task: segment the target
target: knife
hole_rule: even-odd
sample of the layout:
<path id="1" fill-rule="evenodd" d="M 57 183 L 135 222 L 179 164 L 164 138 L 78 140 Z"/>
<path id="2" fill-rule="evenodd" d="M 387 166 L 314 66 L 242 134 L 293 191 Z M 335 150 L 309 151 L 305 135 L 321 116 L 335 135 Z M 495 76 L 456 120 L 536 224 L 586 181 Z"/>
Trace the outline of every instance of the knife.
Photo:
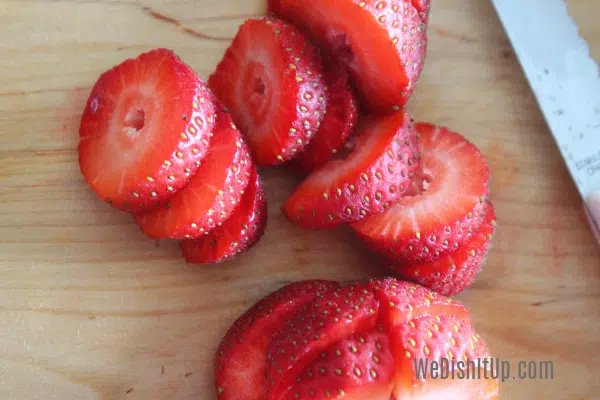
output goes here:
<path id="1" fill-rule="evenodd" d="M 600 76 L 597 63 L 590 57 L 588 43 L 579 35 L 577 25 L 569 15 L 567 6 L 563 0 L 491 0 L 511 42 L 521 66 L 575 183 L 584 202 L 584 209 L 596 238 L 600 244 Z"/>

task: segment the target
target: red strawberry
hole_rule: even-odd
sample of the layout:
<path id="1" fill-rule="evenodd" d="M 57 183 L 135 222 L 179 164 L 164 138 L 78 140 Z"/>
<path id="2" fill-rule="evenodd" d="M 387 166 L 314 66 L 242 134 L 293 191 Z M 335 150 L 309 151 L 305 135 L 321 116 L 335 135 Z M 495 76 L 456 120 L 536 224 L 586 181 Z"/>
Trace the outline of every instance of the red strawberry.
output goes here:
<path id="1" fill-rule="evenodd" d="M 388 329 L 405 323 L 413 319 L 426 316 L 447 315 L 452 315 L 461 318 L 469 318 L 468 310 L 461 304 L 416 284 L 399 281 L 392 278 L 380 279 L 369 282 L 367 286 L 369 290 L 373 291 L 380 304 L 380 322 Z"/>
<path id="2" fill-rule="evenodd" d="M 384 400 L 390 400 L 394 384 L 394 378 L 396 367 L 392 354 L 387 333 L 377 332 L 368 332 L 364 334 L 356 334 L 335 344 L 322 353 L 320 357 L 315 359 L 299 376 L 297 382 L 293 383 L 285 395 L 280 399 L 306 399 L 325 400 L 329 399 Z"/>
<path id="3" fill-rule="evenodd" d="M 419 14 L 421 18 L 425 24 L 428 24 L 429 20 L 431 5 L 431 0 L 411 0 L 413 5 L 419 12 Z"/>
<path id="4" fill-rule="evenodd" d="M 254 168 L 253 168 L 248 186 L 238 206 L 230 217 L 220 226 L 198 239 L 186 240 L 182 241 L 182 254 L 188 263 L 210 264 L 227 260 L 249 249 L 259 241 L 265 230 L 267 221 L 267 205 L 262 182 L 260 177 Z"/>
<path id="5" fill-rule="evenodd" d="M 488 203 L 485 213 L 484 223 L 479 227 L 478 231 L 464 243 L 460 244 L 458 249 L 452 253 L 443 256 L 435 261 L 423 263 L 406 264 L 390 261 L 383 262 L 392 269 L 398 277 L 416 282 L 445 296 L 453 296 L 464 291 L 474 282 L 475 278 L 482 268 L 496 228 L 496 219 L 493 204 Z"/>
<path id="6" fill-rule="evenodd" d="M 427 47 L 426 25 L 420 13 L 424 12 L 430 1 L 416 0 L 412 2 L 408 0 L 385 1 L 379 0 L 281 0 L 269 2 L 270 10 L 283 19 L 291 22 L 307 33 L 329 53 L 343 61 L 352 73 L 363 104 L 369 111 L 385 114 L 404 105 L 413 91 L 422 69 Z"/>
<path id="7" fill-rule="evenodd" d="M 353 228 L 370 249 L 391 259 L 401 262 L 419 262 L 432 261 L 457 249 L 459 245 L 470 237 L 482 223 L 488 192 L 489 170 L 485 158 L 475 146 L 460 135 L 447 129 L 421 123 L 415 126 L 420 135 L 420 145 L 422 176 L 414 182 L 423 182 L 420 191 L 401 199 L 384 212 L 351 224 Z"/>
<path id="8" fill-rule="evenodd" d="M 374 329 L 377 321 L 377 303 L 372 292 L 366 291 L 362 285 L 350 285 L 316 299 L 300 311 L 291 316 L 281 330 L 272 337 L 268 350 L 269 365 L 267 369 L 267 379 L 270 386 L 270 398 L 279 399 L 302 370 L 318 354 L 336 342 L 351 335 L 355 332 L 369 331 Z"/>
<path id="9" fill-rule="evenodd" d="M 80 128 L 79 161 L 82 174 L 98 196 L 116 208 L 137 212 L 154 208 L 174 195 L 196 171 L 206 152 L 214 125 L 215 108 L 212 95 L 190 67 L 185 64 L 171 51 L 164 49 L 157 49 L 128 60 L 102 74 L 93 88 L 82 116 Z"/>
<path id="10" fill-rule="evenodd" d="M 216 388 L 220 400 L 264 400 L 266 396 L 267 385 L 265 375 L 267 359 L 267 349 L 272 333 L 280 329 L 292 313 L 307 303 L 336 288 L 338 284 L 333 282 L 323 281 L 305 281 L 289 285 L 271 294 L 252 307 L 234 323 L 223 339 L 217 351 L 215 362 Z"/>
<path id="11" fill-rule="evenodd" d="M 416 133 L 407 113 L 399 112 L 386 117 L 364 118 L 357 131 L 355 150 L 344 160 L 333 160 L 324 167 L 309 175 L 286 201 L 282 210 L 292 222 L 303 228 L 324 229 L 331 228 L 347 222 L 355 221 L 381 212 L 405 194 L 419 165 L 419 158 Z"/>
<path id="12" fill-rule="evenodd" d="M 240 133 L 233 124 L 229 115 L 224 112 L 219 112 L 210 148 L 195 176 L 191 178 L 185 189 L 177 193 L 164 207 L 151 212 L 134 214 L 134 219 L 145 234 L 152 238 L 194 239 L 201 236 L 222 225 L 229 217 L 237 206 L 248 184 L 252 163 L 247 147 Z"/>
<path id="13" fill-rule="evenodd" d="M 235 122 L 246 137 L 257 165 L 262 166 L 280 164 L 294 157 L 301 152 L 320 126 L 326 107 L 325 86 L 322 75 L 322 62 L 316 49 L 301 32 L 291 25 L 276 19 L 247 20 L 240 28 L 232 44 L 225 54 L 216 71 L 209 79 L 209 85 L 216 95 L 230 111 Z"/>
<path id="14" fill-rule="evenodd" d="M 358 115 L 358 107 L 357 102 L 349 83 L 349 75 L 342 64 L 332 59 L 325 62 L 325 69 L 324 76 L 328 91 L 326 113 L 319 129 L 314 137 L 308 144 L 303 152 L 293 162 L 295 167 L 300 171 L 307 174 L 325 165 L 337 152 L 341 150 L 356 126 Z"/>
<path id="15" fill-rule="evenodd" d="M 390 334 L 396 367 L 395 387 L 393 393 L 396 399 L 452 399 L 477 400 L 498 399 L 498 380 L 493 379 L 490 362 L 484 363 L 483 360 L 490 361 L 490 355 L 486 346 L 475 333 L 469 320 L 443 315 L 416 318 L 393 329 Z M 438 366 L 436 373 L 441 375 L 432 376 L 432 362 L 436 362 Z"/>

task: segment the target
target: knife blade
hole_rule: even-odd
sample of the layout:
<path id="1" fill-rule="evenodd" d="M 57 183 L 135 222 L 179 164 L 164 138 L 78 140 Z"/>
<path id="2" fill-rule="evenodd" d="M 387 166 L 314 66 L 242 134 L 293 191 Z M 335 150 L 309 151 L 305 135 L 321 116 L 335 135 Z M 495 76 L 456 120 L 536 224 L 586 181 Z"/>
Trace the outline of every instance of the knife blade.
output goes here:
<path id="1" fill-rule="evenodd" d="M 580 36 L 577 25 L 568 12 L 568 7 L 563 0 L 492 0 L 493 4 L 541 110 L 585 205 L 585 210 L 597 240 L 600 244 L 600 76 L 597 63 L 592 59 L 587 42 Z"/>

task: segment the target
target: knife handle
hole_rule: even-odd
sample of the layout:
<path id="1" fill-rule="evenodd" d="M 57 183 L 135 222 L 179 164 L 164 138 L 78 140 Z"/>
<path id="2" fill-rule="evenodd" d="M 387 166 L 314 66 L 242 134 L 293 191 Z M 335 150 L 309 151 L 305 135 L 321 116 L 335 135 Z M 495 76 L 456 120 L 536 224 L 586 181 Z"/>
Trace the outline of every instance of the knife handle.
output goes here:
<path id="1" fill-rule="evenodd" d="M 586 200 L 585 207 L 586 215 L 588 219 L 594 233 L 595 237 L 600 245 L 600 191 L 597 191 L 590 194 Z"/>

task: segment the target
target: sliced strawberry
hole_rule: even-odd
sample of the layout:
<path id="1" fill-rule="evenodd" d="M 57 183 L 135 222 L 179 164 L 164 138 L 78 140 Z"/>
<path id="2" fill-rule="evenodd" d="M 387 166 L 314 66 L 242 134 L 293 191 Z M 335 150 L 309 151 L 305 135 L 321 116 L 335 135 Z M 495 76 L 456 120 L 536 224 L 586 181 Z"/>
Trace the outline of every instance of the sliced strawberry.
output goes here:
<path id="1" fill-rule="evenodd" d="M 266 386 L 265 374 L 267 359 L 267 347 L 273 333 L 280 329 L 282 325 L 286 323 L 289 316 L 305 304 L 338 287 L 337 283 L 325 281 L 303 281 L 286 286 L 264 298 L 247 311 L 232 325 L 219 345 L 215 361 L 215 373 L 217 394 L 220 400 L 266 400 Z"/>
<path id="2" fill-rule="evenodd" d="M 293 162 L 294 166 L 300 171 L 307 174 L 325 165 L 336 153 L 342 149 L 356 125 L 358 117 L 358 104 L 349 83 L 349 76 L 344 66 L 339 62 L 333 59 L 325 60 L 324 76 L 327 87 L 327 104 L 326 113 L 321 125 L 313 139 L 309 142 L 304 151 Z"/>
<path id="3" fill-rule="evenodd" d="M 450 315 L 462 318 L 468 318 L 469 314 L 466 308 L 461 304 L 448 298 L 441 296 L 434 292 L 416 284 L 401 281 L 391 278 L 381 279 L 370 281 L 367 286 L 369 290 L 373 291 L 380 304 L 380 323 L 388 329 L 403 324 L 416 318 L 427 316 Z"/>
<path id="4" fill-rule="evenodd" d="M 267 222 L 267 205 L 262 180 L 253 167 L 248 187 L 243 195 L 239 205 L 228 219 L 220 226 L 198 239 L 184 240 L 181 244 L 183 256 L 188 263 L 199 264 L 209 264 L 216 263 L 230 259 L 246 251 L 257 243 L 264 233 Z"/>
<path id="5" fill-rule="evenodd" d="M 152 238 L 194 239 L 201 236 L 222 225 L 231 215 L 237 206 L 248 183 L 253 164 L 244 140 L 227 113 L 218 112 L 214 136 L 208 153 L 197 172 L 186 187 L 169 200 L 165 206 L 152 212 L 134 214 L 134 219 L 145 234 Z"/>
<path id="6" fill-rule="evenodd" d="M 352 224 L 352 228 L 371 250 L 399 262 L 419 262 L 432 261 L 457 249 L 459 245 L 468 239 L 482 223 L 488 194 L 489 169 L 485 159 L 477 147 L 458 134 L 441 127 L 421 123 L 415 125 L 420 135 L 420 145 L 422 176 L 414 181 L 422 182 L 421 194 L 417 192 L 401 199 L 384 212 Z"/>
<path id="7" fill-rule="evenodd" d="M 475 400 L 498 399 L 498 380 L 493 379 L 489 362 L 484 364 L 483 359 L 490 359 L 489 352 L 483 342 L 475 333 L 469 320 L 461 319 L 454 316 L 429 316 L 414 319 L 395 328 L 389 333 L 396 363 L 396 373 L 394 395 L 396 399 L 456 399 Z M 438 364 L 436 375 L 432 375 L 432 361 Z"/>
<path id="8" fill-rule="evenodd" d="M 344 287 L 316 299 L 291 317 L 279 332 L 273 336 L 268 350 L 268 360 L 267 377 L 270 387 L 269 398 L 278 399 L 284 394 L 300 372 L 323 351 L 333 344 L 357 332 L 367 332 L 375 329 L 377 318 L 377 303 L 372 293 L 364 289 L 362 285 L 357 284 Z"/>
<path id="9" fill-rule="evenodd" d="M 404 105 L 413 91 L 422 69 L 427 47 L 426 25 L 420 13 L 426 10 L 421 6 L 429 4 L 425 1 L 337 0 L 281 0 L 269 2 L 271 12 L 275 12 L 280 18 L 290 21 L 307 33 L 328 52 L 343 61 L 352 73 L 364 107 L 370 111 L 385 114 Z"/>
<path id="10" fill-rule="evenodd" d="M 307 177 L 286 201 L 282 210 L 292 222 L 303 228 L 326 229 L 382 212 L 405 194 L 419 166 L 419 157 L 416 132 L 409 117 L 406 112 L 398 112 L 386 117 L 364 118 L 357 131 L 355 150 L 344 160 L 339 159 L 333 160 Z"/>
<path id="11" fill-rule="evenodd" d="M 326 400 L 330 399 L 367 400 L 390 400 L 394 384 L 393 380 L 396 368 L 392 354 L 387 333 L 376 332 L 354 335 L 335 344 L 322 353 L 321 357 L 312 362 L 299 376 L 299 380 L 295 381 L 281 400 L 304 399 Z"/>
<path id="12" fill-rule="evenodd" d="M 216 71 L 209 79 L 209 86 L 229 110 L 235 122 L 246 137 L 257 165 L 262 166 L 281 164 L 301 152 L 321 124 L 326 107 L 325 86 L 322 74 L 322 63 L 317 50 L 300 31 L 291 25 L 276 19 L 247 20 L 240 28 L 232 44 L 225 54 Z"/>
<path id="13" fill-rule="evenodd" d="M 214 98 L 193 70 L 185 64 L 171 51 L 164 49 L 157 49 L 128 60 L 102 74 L 94 86 L 83 113 L 80 126 L 79 161 L 82 174 L 97 195 L 116 208 L 137 212 L 155 208 L 185 186 L 188 179 L 193 176 L 205 155 L 214 126 L 215 112 Z"/>
<path id="14" fill-rule="evenodd" d="M 482 268 L 496 229 L 496 218 L 493 203 L 488 203 L 485 213 L 484 223 L 479 227 L 478 231 L 455 251 L 431 262 L 407 264 L 390 261 L 383 261 L 387 266 L 393 270 L 398 277 L 418 283 L 435 291 L 444 296 L 453 296 L 464 291 L 474 282 L 475 278 Z"/>

